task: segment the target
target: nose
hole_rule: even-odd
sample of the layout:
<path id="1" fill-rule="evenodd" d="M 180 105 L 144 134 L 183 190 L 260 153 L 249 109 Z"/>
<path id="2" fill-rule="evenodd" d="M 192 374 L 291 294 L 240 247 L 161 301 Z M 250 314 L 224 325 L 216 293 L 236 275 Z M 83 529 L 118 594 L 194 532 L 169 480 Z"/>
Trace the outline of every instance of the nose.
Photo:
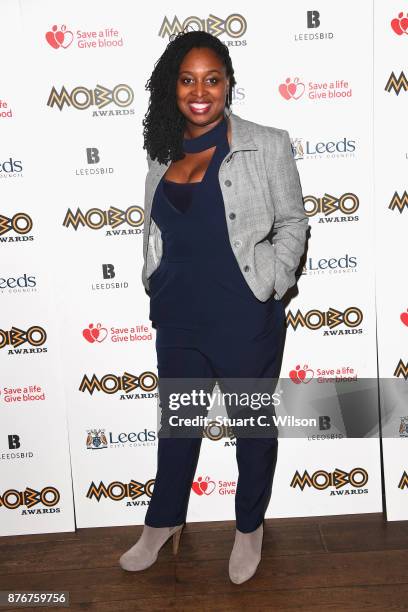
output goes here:
<path id="1" fill-rule="evenodd" d="M 205 93 L 206 89 L 205 86 L 205 82 L 203 82 L 199 80 L 197 80 L 195 84 L 194 92 L 197 97 L 197 98 L 201 99 Z"/>

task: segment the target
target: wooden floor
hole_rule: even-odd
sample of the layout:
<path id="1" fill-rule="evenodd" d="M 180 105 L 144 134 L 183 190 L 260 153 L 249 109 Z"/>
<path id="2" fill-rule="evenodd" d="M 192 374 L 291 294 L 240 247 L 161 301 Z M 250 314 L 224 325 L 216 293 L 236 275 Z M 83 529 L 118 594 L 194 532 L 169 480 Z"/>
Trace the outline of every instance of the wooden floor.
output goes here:
<path id="1" fill-rule="evenodd" d="M 70 592 L 71 610 L 115 611 L 204 610 L 240 610 L 248 605 L 253 610 L 345 611 L 378 611 L 408 610 L 408 522 L 386 522 L 381 513 L 297 519 L 271 519 L 266 521 L 262 560 L 255 576 L 242 585 L 235 585 L 228 579 L 228 561 L 234 538 L 235 522 L 189 523 L 183 533 L 177 558 L 172 555 L 170 540 L 163 547 L 155 564 L 143 572 L 125 573 L 118 565 L 118 557 L 137 540 L 142 527 L 126 527 L 81 529 L 74 533 L 8 537 L 0 538 L 0 590 L 64 590 Z M 64 610 L 52 607 L 43 610 Z"/>

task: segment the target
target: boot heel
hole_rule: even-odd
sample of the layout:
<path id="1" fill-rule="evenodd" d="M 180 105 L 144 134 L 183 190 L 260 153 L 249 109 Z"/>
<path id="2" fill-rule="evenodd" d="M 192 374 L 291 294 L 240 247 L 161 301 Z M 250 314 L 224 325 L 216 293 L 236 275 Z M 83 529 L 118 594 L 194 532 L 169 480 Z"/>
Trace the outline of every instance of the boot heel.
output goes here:
<path id="1" fill-rule="evenodd" d="M 181 535 L 181 534 L 183 530 L 184 526 L 185 525 L 181 526 L 179 530 L 174 534 L 173 535 L 172 545 L 173 549 L 173 554 L 175 555 L 178 553 Z"/>

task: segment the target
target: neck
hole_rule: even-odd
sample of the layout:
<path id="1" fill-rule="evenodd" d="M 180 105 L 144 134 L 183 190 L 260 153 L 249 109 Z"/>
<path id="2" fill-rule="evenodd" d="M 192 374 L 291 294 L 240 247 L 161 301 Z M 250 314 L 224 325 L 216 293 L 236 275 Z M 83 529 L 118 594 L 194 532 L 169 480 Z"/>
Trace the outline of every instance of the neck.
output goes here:
<path id="1" fill-rule="evenodd" d="M 198 137 L 214 128 L 217 125 L 224 119 L 224 115 L 223 115 L 212 122 L 204 126 L 198 126 L 186 120 L 186 127 L 184 133 L 184 139 L 190 139 Z"/>

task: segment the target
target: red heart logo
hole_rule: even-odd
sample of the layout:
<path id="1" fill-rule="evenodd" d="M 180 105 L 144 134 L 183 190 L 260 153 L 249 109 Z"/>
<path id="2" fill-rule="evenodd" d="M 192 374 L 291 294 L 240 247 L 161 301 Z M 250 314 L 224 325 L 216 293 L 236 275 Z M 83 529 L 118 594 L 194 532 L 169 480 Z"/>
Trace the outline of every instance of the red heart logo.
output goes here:
<path id="1" fill-rule="evenodd" d="M 302 382 L 305 378 L 305 370 L 303 369 L 299 369 L 298 372 L 298 377 Z"/>
<path id="2" fill-rule="evenodd" d="M 308 367 L 307 363 L 302 367 L 298 364 L 295 368 L 289 372 L 289 376 L 295 384 L 308 383 L 313 379 L 314 375 L 314 371 Z"/>
<path id="3" fill-rule="evenodd" d="M 291 97 L 296 93 L 297 87 L 296 83 L 290 83 L 288 86 L 288 91 Z"/>
<path id="4" fill-rule="evenodd" d="M 95 340 L 92 334 L 92 330 L 88 328 L 85 328 L 82 333 L 84 338 L 89 342 L 94 344 Z"/>
<path id="5" fill-rule="evenodd" d="M 199 483 L 196 481 L 194 481 L 192 485 L 192 488 L 197 495 L 203 495 L 203 491 L 201 490 L 200 483 Z"/>
<path id="6" fill-rule="evenodd" d="M 57 49 L 59 48 L 59 44 L 57 42 L 55 38 L 55 33 L 52 31 L 48 31 L 46 34 L 46 39 L 52 48 Z"/>
<path id="7" fill-rule="evenodd" d="M 304 367 L 306 368 L 304 371 L 305 376 L 304 377 L 302 380 L 306 385 L 308 383 L 313 379 L 314 375 L 314 371 L 306 366 Z"/>
<path id="8" fill-rule="evenodd" d="M 207 489 L 208 485 L 208 482 L 204 481 L 201 481 L 200 483 L 200 487 L 203 493 L 205 493 Z"/>
<path id="9" fill-rule="evenodd" d="M 400 21 L 398 18 L 394 18 L 391 22 L 391 26 L 393 30 L 397 35 L 401 35 L 403 33 L 400 26 Z"/>
<path id="10" fill-rule="evenodd" d="M 282 83 L 279 87 L 279 91 L 282 96 L 283 97 L 287 100 L 289 100 L 291 96 L 290 95 L 288 91 L 287 85 L 284 83 Z"/>
<path id="11" fill-rule="evenodd" d="M 55 38 L 59 44 L 60 45 L 62 46 L 65 37 L 64 32 L 63 32 L 59 30 L 55 32 Z"/>
<path id="12" fill-rule="evenodd" d="M 207 485 L 206 488 L 205 493 L 207 496 L 211 494 L 215 489 L 216 486 L 214 481 L 209 481 L 209 482 L 205 484 Z"/>
<path id="13" fill-rule="evenodd" d="M 305 90 L 305 87 L 303 83 L 299 83 L 298 80 L 298 78 L 296 78 L 295 81 L 294 86 L 295 84 L 295 89 L 294 93 L 292 93 L 293 98 L 297 100 L 298 99 L 302 96 Z"/>
<path id="14" fill-rule="evenodd" d="M 102 327 L 100 323 L 99 322 L 94 330 L 93 334 L 95 338 L 99 343 L 103 342 L 106 338 L 108 334 L 108 333 L 107 329 Z"/>
<path id="15" fill-rule="evenodd" d="M 407 20 L 408 14 L 405 18 L 403 12 L 398 13 L 398 18 L 394 18 L 391 22 L 391 26 L 394 32 L 398 35 L 402 35 L 403 33 L 407 33 L 408 23 L 408 18 Z"/>
<path id="16" fill-rule="evenodd" d="M 405 17 L 401 19 L 400 24 L 401 29 L 405 32 L 407 31 L 408 27 L 408 18 L 406 17 Z"/>
<path id="17" fill-rule="evenodd" d="M 62 47 L 65 49 L 70 46 L 73 40 L 73 33 L 69 31 L 66 31 L 64 37 L 64 44 L 62 44 Z"/>
<path id="18" fill-rule="evenodd" d="M 408 308 L 407 311 L 402 313 L 401 312 L 400 318 L 401 320 L 404 325 L 408 326 Z"/>
<path id="19" fill-rule="evenodd" d="M 296 370 L 292 370 L 289 372 L 289 376 L 294 383 L 297 384 L 301 384 L 301 382 L 299 378 L 298 377 L 298 373 Z"/>
<path id="20" fill-rule="evenodd" d="M 192 487 L 193 491 L 198 495 L 210 495 L 214 490 L 216 485 L 214 481 L 213 481 L 207 476 L 203 482 L 201 475 L 197 480 L 193 482 Z"/>
<path id="21" fill-rule="evenodd" d="M 108 333 L 107 329 L 102 327 L 100 322 L 96 326 L 92 323 L 87 327 L 89 328 L 84 329 L 82 333 L 86 340 L 92 343 L 96 341 L 100 343 L 104 341 L 107 337 Z"/>

